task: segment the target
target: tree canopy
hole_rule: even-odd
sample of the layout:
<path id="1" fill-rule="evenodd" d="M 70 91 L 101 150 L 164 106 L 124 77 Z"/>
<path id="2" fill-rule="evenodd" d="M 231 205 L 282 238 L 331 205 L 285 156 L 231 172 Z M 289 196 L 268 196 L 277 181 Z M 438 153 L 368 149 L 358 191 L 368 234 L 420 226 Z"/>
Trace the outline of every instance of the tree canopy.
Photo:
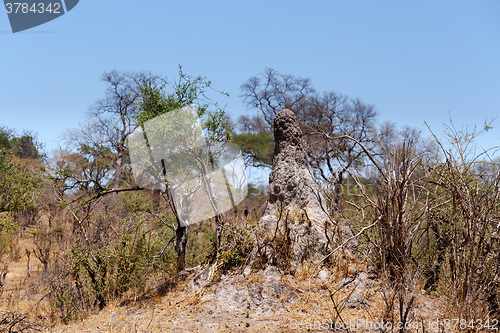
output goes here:
<path id="1" fill-rule="evenodd" d="M 40 147 L 36 136 L 27 131 L 22 136 L 17 136 L 14 130 L 11 130 L 5 127 L 0 127 L 0 212 L 10 211 L 15 212 L 27 208 L 33 207 L 41 188 L 41 180 L 36 169 L 37 163 L 30 163 L 30 160 L 35 160 L 41 158 Z"/>

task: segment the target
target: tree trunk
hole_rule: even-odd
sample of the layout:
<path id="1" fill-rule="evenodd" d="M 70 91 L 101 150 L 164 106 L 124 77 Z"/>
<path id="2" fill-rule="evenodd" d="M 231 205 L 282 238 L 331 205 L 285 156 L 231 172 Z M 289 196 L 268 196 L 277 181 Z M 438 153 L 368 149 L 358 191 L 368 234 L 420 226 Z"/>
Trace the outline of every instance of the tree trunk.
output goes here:
<path id="1" fill-rule="evenodd" d="M 185 269 L 185 254 L 188 237 L 189 230 L 189 226 L 183 226 L 178 222 L 177 228 L 176 231 L 176 244 L 175 248 L 177 253 L 177 272 L 180 272 Z"/>
<path id="2" fill-rule="evenodd" d="M 340 210 L 340 189 L 342 185 L 343 181 L 343 172 L 341 171 L 339 171 L 336 176 L 335 178 L 334 189 L 334 208 L 336 211 Z"/>
<path id="3" fill-rule="evenodd" d="M 201 171 L 203 176 L 205 188 L 207 192 L 212 208 L 216 214 L 215 218 L 216 226 L 216 241 L 215 239 L 216 247 L 216 253 L 218 254 L 220 249 L 221 243 L 222 229 L 223 221 L 222 214 L 219 209 L 217 199 L 214 193 L 211 183 L 206 180 L 206 177 L 208 173 L 206 167 L 201 158 L 200 159 Z M 226 187 L 228 188 L 230 197 L 234 207 L 234 201 L 232 197 L 226 175 L 223 170 L 223 174 L 226 181 Z M 215 170 L 214 166 L 214 162 L 212 156 L 210 156 L 210 163 L 212 167 L 212 171 Z"/>
<path id="4" fill-rule="evenodd" d="M 216 225 L 216 250 L 217 254 L 219 253 L 221 245 L 222 228 L 223 224 L 223 220 L 221 216 L 221 214 L 220 214 L 215 217 Z"/>
<path id="5" fill-rule="evenodd" d="M 113 189 L 118 189 L 120 185 L 121 177 L 121 173 L 123 156 L 123 152 L 124 148 L 120 145 L 117 150 L 117 157 L 115 162 L 114 169 L 113 185 Z"/>

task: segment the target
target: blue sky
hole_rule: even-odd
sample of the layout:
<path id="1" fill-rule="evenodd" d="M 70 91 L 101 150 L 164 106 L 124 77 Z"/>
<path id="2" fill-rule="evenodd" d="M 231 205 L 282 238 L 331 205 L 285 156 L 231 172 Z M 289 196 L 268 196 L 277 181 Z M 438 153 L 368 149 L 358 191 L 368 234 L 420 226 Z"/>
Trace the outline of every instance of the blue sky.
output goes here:
<path id="1" fill-rule="evenodd" d="M 239 88 L 249 77 L 259 74 L 267 67 L 286 73 L 309 78 L 317 90 L 333 90 L 374 104 L 379 113 L 379 122 L 390 120 L 401 126 L 410 124 L 428 134 L 424 120 L 439 134 L 442 130 L 442 123 L 448 121 L 450 112 L 456 125 L 481 126 L 485 120 L 500 115 L 500 0 L 462 1 L 403 1 L 399 0 L 363 1 L 108 1 L 82 0 L 72 11 L 53 21 L 26 31 L 12 34 L 6 12 L 0 15 L 0 125 L 35 131 L 50 151 L 57 147 L 57 139 L 66 130 L 83 122 L 89 106 L 104 95 L 105 84 L 98 80 L 101 74 L 112 69 L 132 71 L 145 70 L 172 78 L 176 77 L 178 63 L 188 74 L 207 76 L 215 88 L 229 92 L 231 97 L 218 99 L 233 117 L 252 112 L 243 105 Z M 494 127 L 478 141 L 484 148 L 500 145 L 500 118 L 493 123 Z"/>

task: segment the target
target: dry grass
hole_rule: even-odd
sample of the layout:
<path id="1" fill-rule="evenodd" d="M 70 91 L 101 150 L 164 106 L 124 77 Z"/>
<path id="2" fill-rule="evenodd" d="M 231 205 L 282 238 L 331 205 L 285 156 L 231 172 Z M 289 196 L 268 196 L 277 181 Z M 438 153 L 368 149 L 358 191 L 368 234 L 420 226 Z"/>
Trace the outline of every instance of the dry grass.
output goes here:
<path id="1" fill-rule="evenodd" d="M 0 298 L 0 304 L 1 310 L 27 314 L 27 320 L 34 322 L 38 321 L 42 318 L 48 318 L 54 316 L 46 296 L 49 290 L 42 282 L 44 278 L 43 273 L 43 266 L 32 254 L 30 260 L 30 274 L 28 277 L 28 257 L 25 250 L 32 251 L 35 246 L 30 238 L 23 238 L 15 245 L 19 247 L 20 258 L 17 260 L 7 260 L 8 271 Z"/>

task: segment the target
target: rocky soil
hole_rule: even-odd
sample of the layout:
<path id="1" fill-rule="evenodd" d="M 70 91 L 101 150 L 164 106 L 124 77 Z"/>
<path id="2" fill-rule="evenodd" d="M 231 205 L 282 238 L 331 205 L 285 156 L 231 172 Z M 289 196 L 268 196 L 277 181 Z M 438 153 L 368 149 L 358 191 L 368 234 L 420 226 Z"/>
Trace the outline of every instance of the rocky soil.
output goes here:
<path id="1" fill-rule="evenodd" d="M 327 331 L 325 325 L 330 326 L 334 323 L 354 324 L 358 320 L 374 323 L 381 321 L 387 308 L 385 300 L 390 296 L 390 290 L 384 286 L 372 267 L 350 267 L 345 277 L 340 278 L 328 269 L 323 269 L 309 277 L 311 270 L 305 270 L 295 276 L 285 275 L 272 266 L 254 273 L 248 266 L 243 272 L 234 272 L 217 278 L 217 282 L 213 282 L 201 287 L 192 282 L 192 278 L 197 273 L 187 276 L 186 280 L 171 290 L 164 286 L 155 292 L 135 300 L 127 300 L 107 308 L 103 311 L 81 322 L 58 326 L 45 330 L 52 333 L 75 332 L 306 332 Z M 427 329 L 430 322 L 443 316 L 441 309 L 447 300 L 418 293 L 408 320 L 413 323 L 423 322 L 427 332 L 438 331 Z M 381 332 L 366 326 L 351 328 L 350 332 Z"/>

